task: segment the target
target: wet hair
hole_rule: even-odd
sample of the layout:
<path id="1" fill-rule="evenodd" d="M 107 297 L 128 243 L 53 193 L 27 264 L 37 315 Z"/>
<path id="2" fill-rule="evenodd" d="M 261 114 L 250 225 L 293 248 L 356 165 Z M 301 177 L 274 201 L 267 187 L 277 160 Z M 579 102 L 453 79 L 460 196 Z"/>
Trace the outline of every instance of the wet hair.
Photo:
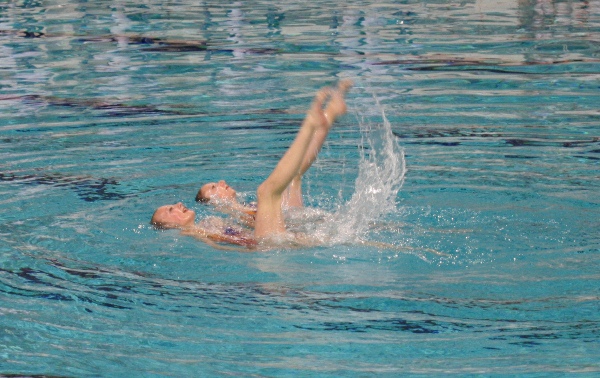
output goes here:
<path id="1" fill-rule="evenodd" d="M 160 221 L 155 219 L 156 213 L 158 210 L 153 214 L 149 224 L 152 225 L 154 229 L 159 230 L 165 230 L 170 229 L 177 228 L 177 226 L 173 226 L 171 223 L 165 222 Z"/>
<path id="2" fill-rule="evenodd" d="M 166 230 L 170 228 L 165 224 L 161 222 L 152 221 L 151 219 L 150 225 L 152 225 L 155 230 Z"/>
<path id="3" fill-rule="evenodd" d="M 210 200 L 211 199 L 207 197 L 202 194 L 202 188 L 200 188 L 197 193 L 196 197 L 195 198 L 196 202 L 204 203 L 208 203 Z"/>

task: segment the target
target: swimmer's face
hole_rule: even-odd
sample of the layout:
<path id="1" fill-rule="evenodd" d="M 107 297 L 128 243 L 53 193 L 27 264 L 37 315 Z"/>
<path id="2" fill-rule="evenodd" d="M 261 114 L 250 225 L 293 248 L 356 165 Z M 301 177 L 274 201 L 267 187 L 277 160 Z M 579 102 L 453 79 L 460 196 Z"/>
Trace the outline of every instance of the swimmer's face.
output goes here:
<path id="1" fill-rule="evenodd" d="M 211 200 L 215 199 L 217 200 L 236 201 L 236 191 L 228 185 L 225 181 L 221 180 L 222 181 L 216 182 L 208 183 L 202 186 L 199 194 L 204 198 Z"/>
<path id="2" fill-rule="evenodd" d="M 162 206 L 157 209 L 152 217 L 151 223 L 162 228 L 182 228 L 194 225 L 195 217 L 195 211 L 188 209 L 181 203 L 176 204 Z"/>

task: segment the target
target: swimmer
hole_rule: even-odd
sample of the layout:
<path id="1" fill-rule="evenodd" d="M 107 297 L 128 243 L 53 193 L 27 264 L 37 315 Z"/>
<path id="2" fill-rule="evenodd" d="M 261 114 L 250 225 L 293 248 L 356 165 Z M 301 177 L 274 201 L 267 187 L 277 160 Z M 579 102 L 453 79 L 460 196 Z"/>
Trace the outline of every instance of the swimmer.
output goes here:
<path id="1" fill-rule="evenodd" d="M 285 190 L 282 203 L 283 208 L 303 208 L 302 191 L 302 178 L 305 172 L 311 167 L 317 156 L 337 116 L 344 113 L 346 109 L 343 97 L 352 84 L 350 80 L 342 80 L 339 84 L 337 89 L 330 91 L 331 100 L 324 112 L 322 112 L 325 118 L 320 126 L 314 133 L 304 155 L 301 166 L 299 170 Z M 243 222 L 248 223 L 249 219 L 252 224 L 256 211 L 256 204 L 243 204 L 238 202 L 236 195 L 236 191 L 228 185 L 224 180 L 219 181 L 206 184 L 201 187 L 196 196 L 196 201 L 211 204 L 219 210 L 231 214 L 237 214 Z M 338 106 L 343 106 L 339 110 Z"/>
<path id="2" fill-rule="evenodd" d="M 151 223 L 158 228 L 177 228 L 187 235 L 195 236 L 206 242 L 229 243 L 251 248 L 259 244 L 283 240 L 289 241 L 290 237 L 301 243 L 303 236 L 289 235 L 286 229 L 283 213 L 284 207 L 302 207 L 302 177 L 314 162 L 335 120 L 346 112 L 344 96 L 353 83 L 349 80 L 342 80 L 335 89 L 328 88 L 322 89 L 318 92 L 294 140 L 267 179 L 260 184 L 257 190 L 257 202 L 256 207 L 242 204 L 237 201 L 235 190 L 222 181 L 204 185 L 198 193 L 197 200 L 218 204 L 222 209 L 246 214 L 246 222 L 253 230 L 241 228 L 232 232 L 226 227 L 215 227 L 195 223 L 195 211 L 186 208 L 183 204 L 167 205 L 159 207 L 152 216 Z M 325 109 L 322 108 L 327 99 L 329 100 Z"/>
<path id="3" fill-rule="evenodd" d="M 158 208 L 153 215 L 151 220 L 151 224 L 158 229 L 180 229 L 183 235 L 192 236 L 218 249 L 240 250 L 236 248 L 223 247 L 221 243 L 240 246 L 249 249 L 254 249 L 257 244 L 252 232 L 248 229 L 231 225 L 226 225 L 223 219 L 215 217 L 209 217 L 197 224 L 195 222 L 195 212 L 187 208 L 181 203 L 170 205 L 165 205 Z"/>

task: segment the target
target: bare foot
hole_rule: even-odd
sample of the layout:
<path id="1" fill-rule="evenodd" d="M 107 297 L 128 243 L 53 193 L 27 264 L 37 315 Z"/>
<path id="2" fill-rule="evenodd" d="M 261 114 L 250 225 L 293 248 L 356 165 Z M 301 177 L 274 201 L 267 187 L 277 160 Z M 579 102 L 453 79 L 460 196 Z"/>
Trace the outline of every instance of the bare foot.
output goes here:
<path id="1" fill-rule="evenodd" d="M 317 93 L 309 110 L 305 118 L 305 122 L 311 123 L 316 126 L 320 127 L 328 125 L 328 120 L 323 110 L 323 105 L 326 99 L 332 95 L 332 90 L 329 88 L 323 88 Z"/>
<path id="2" fill-rule="evenodd" d="M 347 92 L 351 87 L 354 83 L 349 79 L 342 79 L 338 84 L 337 88 L 330 91 L 330 100 L 324 112 L 324 115 L 327 120 L 327 126 L 330 127 L 338 116 L 345 114 L 347 109 L 344 97 Z"/>
<path id="3" fill-rule="evenodd" d="M 347 79 L 339 81 L 337 88 L 324 88 L 319 91 L 315 97 L 306 117 L 305 121 L 313 124 L 318 127 L 325 127 L 330 128 L 337 117 L 345 113 L 347 109 L 344 97 L 347 92 L 353 84 L 351 80 Z M 324 111 L 323 109 L 324 103 L 329 97 L 329 101 Z"/>

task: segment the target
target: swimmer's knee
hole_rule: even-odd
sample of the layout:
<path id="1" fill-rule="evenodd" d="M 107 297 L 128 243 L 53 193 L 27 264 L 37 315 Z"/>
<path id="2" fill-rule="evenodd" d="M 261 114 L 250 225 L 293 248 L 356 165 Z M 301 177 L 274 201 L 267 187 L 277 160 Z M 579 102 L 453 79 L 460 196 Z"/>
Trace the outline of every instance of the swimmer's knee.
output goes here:
<path id="1" fill-rule="evenodd" d="M 257 191 L 257 200 L 259 208 L 268 209 L 266 208 L 275 209 L 280 209 L 283 198 L 283 194 L 277 186 L 267 180 L 258 186 Z"/>

